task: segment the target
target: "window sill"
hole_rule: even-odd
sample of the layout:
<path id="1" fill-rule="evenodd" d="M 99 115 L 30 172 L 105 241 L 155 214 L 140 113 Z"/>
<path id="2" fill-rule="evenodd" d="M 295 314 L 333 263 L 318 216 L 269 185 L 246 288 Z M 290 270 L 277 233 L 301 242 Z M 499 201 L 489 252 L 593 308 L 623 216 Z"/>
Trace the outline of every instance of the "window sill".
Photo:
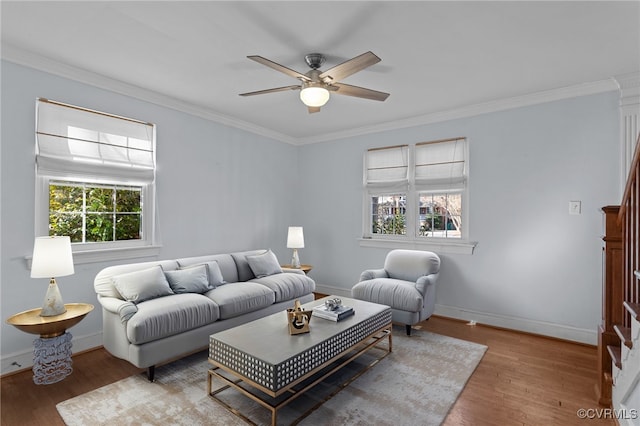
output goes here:
<path id="1" fill-rule="evenodd" d="M 73 261 L 75 265 L 109 261 L 127 259 L 140 258 L 156 256 L 160 253 L 162 246 L 156 245 L 147 246 L 103 249 L 77 251 L 73 251 Z M 27 264 L 27 268 L 31 269 L 32 256 L 30 255 L 25 257 Z"/>
<path id="2" fill-rule="evenodd" d="M 392 249 L 400 248 L 407 249 L 416 249 L 429 250 L 437 253 L 458 254 L 466 254 L 471 255 L 478 242 L 458 241 L 453 241 L 449 240 L 441 241 L 424 241 L 412 240 L 384 239 L 362 238 L 358 240 L 361 247 L 387 248 Z"/>

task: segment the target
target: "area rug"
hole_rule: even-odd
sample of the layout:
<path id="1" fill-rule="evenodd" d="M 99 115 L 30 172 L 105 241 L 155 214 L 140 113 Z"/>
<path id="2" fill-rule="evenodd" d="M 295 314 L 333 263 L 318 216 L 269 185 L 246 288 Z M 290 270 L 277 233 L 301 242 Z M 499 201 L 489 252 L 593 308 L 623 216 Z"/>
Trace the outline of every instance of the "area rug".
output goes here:
<path id="1" fill-rule="evenodd" d="M 316 386 L 278 412 L 278 424 L 325 425 L 437 425 L 441 424 L 486 351 L 485 346 L 415 329 L 411 336 L 404 335 L 404 328 L 394 328 L 392 352 L 344 388 L 340 385 L 361 370 L 364 364 L 372 362 L 383 351 L 371 351 Z M 144 374 L 136 375 L 57 404 L 57 409 L 66 425 L 243 425 L 247 423 L 231 413 L 207 395 L 207 371 L 209 367 L 206 351 L 157 368 L 155 383 L 149 383 Z M 218 394 L 226 403 L 236 408 L 257 425 L 271 424 L 271 412 L 231 388 Z M 321 403 L 328 394 L 336 394 L 326 402 Z M 222 385 L 213 380 L 214 389 Z"/>

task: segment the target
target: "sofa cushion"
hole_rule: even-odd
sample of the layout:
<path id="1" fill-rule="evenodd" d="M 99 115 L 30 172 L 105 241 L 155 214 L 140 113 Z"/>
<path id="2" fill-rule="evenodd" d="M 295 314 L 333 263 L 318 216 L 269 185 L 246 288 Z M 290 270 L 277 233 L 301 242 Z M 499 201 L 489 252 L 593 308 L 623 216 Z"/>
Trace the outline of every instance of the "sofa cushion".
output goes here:
<path id="1" fill-rule="evenodd" d="M 115 287 L 125 300 L 135 303 L 140 303 L 147 300 L 163 296 L 169 295 L 173 293 L 160 265 L 157 265 L 150 268 L 121 274 L 113 276 L 112 279 Z"/>
<path id="2" fill-rule="evenodd" d="M 239 282 L 228 284 L 209 291 L 204 295 L 212 300 L 220 308 L 220 319 L 226 319 L 238 316 L 248 312 L 252 312 L 271 305 L 275 302 L 275 293 L 269 288 L 257 283 L 251 282 Z"/>
<path id="3" fill-rule="evenodd" d="M 251 282 L 256 282 L 270 288 L 275 294 L 275 303 L 294 299 L 313 292 L 315 289 L 315 282 L 310 278 L 304 274 L 290 273 L 281 273 L 251 280 Z"/>
<path id="4" fill-rule="evenodd" d="M 203 293 L 209 291 L 211 288 L 209 284 L 207 269 L 206 265 L 202 264 L 197 266 L 191 267 L 184 269 L 180 269 L 173 271 L 165 271 L 165 275 L 173 292 L 177 294 L 180 293 Z"/>
<path id="5" fill-rule="evenodd" d="M 210 289 L 214 288 L 221 285 L 226 284 L 226 282 L 223 277 L 218 261 L 213 260 L 202 263 L 185 266 L 181 266 L 180 269 L 185 269 L 196 268 L 201 266 L 205 266 L 208 278 L 209 288 Z"/>
<path id="6" fill-rule="evenodd" d="M 210 299 L 202 295 L 191 293 L 184 293 L 145 301 L 137 305 L 138 312 L 129 319 L 126 326 L 127 339 L 134 344 L 141 344 L 184 332 L 216 321 L 219 317 L 219 310 L 217 305 Z"/>
<path id="7" fill-rule="evenodd" d="M 355 299 L 364 300 L 371 302 L 389 306 L 392 308 L 412 312 L 418 312 L 422 309 L 423 303 L 423 298 L 419 291 L 415 288 L 415 284 L 406 281 L 388 278 L 378 278 L 361 282 L 355 285 L 352 289 L 352 295 Z"/>
<path id="8" fill-rule="evenodd" d="M 266 277 L 270 275 L 282 273 L 282 270 L 275 255 L 271 250 L 268 250 L 263 253 L 256 255 L 245 256 L 252 271 L 256 278 Z"/>

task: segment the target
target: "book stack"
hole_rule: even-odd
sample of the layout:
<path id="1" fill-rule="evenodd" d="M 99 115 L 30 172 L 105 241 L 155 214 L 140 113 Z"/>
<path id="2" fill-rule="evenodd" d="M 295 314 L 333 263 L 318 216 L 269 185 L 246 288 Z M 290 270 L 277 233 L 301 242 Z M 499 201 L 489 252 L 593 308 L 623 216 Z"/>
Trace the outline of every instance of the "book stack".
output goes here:
<path id="1" fill-rule="evenodd" d="M 331 310 L 329 309 L 324 305 L 319 305 L 313 308 L 313 314 L 311 315 L 321 318 L 334 321 L 339 321 L 350 316 L 354 314 L 354 310 L 352 307 L 344 306 L 339 306 L 335 309 Z"/>

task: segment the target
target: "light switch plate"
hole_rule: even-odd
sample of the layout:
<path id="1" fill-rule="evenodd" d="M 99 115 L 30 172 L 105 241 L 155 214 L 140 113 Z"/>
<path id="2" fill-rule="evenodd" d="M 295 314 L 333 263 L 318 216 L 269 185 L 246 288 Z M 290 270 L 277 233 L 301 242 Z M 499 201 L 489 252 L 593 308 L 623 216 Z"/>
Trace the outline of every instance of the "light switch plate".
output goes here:
<path id="1" fill-rule="evenodd" d="M 577 215 L 581 214 L 581 201 L 570 201 L 569 204 L 569 214 L 573 215 Z"/>

